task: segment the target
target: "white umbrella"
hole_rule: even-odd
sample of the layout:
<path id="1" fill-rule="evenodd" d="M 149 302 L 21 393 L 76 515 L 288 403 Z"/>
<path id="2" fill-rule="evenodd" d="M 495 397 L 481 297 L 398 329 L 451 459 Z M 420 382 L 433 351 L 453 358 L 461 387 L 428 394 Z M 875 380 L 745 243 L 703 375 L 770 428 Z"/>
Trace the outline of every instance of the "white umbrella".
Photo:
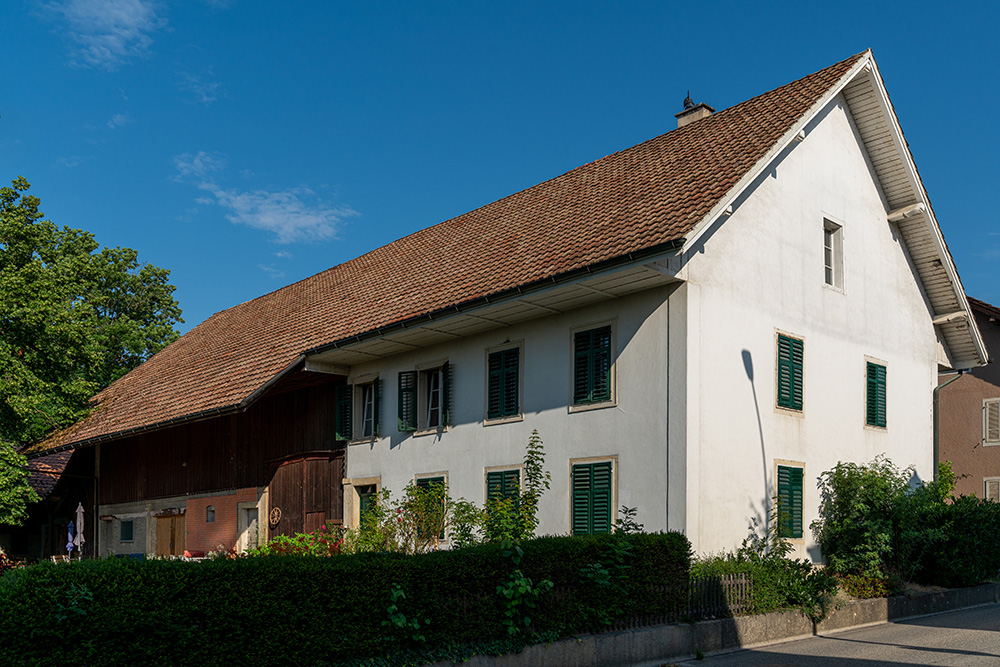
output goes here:
<path id="1" fill-rule="evenodd" d="M 86 540 L 83 533 L 84 531 L 84 509 L 81 502 L 80 502 L 76 511 L 76 535 L 73 539 L 73 543 L 78 551 L 78 557 L 82 557 L 83 550 L 83 546 Z"/>

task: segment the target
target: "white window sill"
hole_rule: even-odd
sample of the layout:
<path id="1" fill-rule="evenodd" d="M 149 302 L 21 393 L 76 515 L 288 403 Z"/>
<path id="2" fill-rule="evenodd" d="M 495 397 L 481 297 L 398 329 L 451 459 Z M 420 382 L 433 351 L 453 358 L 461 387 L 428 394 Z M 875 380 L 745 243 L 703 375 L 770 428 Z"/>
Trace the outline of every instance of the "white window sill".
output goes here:
<path id="1" fill-rule="evenodd" d="M 887 432 L 887 426 L 880 426 L 868 424 L 866 423 L 864 426 L 865 430 L 868 431 L 878 432 L 885 433 Z"/>
<path id="2" fill-rule="evenodd" d="M 523 414 L 518 414 L 505 417 L 490 419 L 485 419 L 483 423 L 484 426 L 490 426 L 511 423 L 520 422 L 524 420 Z"/>
<path id="3" fill-rule="evenodd" d="M 442 434 L 448 430 L 448 426 L 442 426 L 428 429 L 424 429 L 408 432 L 414 437 L 421 437 L 433 435 L 438 435 Z"/>
<path id="4" fill-rule="evenodd" d="M 376 442 L 377 438 L 373 436 L 363 438 L 355 439 L 348 441 L 349 446 L 365 444 L 372 445 Z"/>
<path id="5" fill-rule="evenodd" d="M 572 414 L 573 413 L 616 407 L 618 403 L 614 400 L 606 401 L 594 403 L 587 403 L 570 405 L 568 408 L 568 412 Z"/>
<path id="6" fill-rule="evenodd" d="M 984 447 L 993 447 L 1000 446 L 1000 441 L 983 441 L 983 443 L 982 443 Z"/>

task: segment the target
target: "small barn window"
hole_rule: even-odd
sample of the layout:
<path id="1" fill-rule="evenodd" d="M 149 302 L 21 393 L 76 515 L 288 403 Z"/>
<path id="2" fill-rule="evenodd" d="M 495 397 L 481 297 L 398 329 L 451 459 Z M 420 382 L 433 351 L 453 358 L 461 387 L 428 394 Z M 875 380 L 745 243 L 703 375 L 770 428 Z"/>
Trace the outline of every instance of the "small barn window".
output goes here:
<path id="1" fill-rule="evenodd" d="M 211 505 L 206 507 L 206 522 L 208 523 L 215 522 L 215 507 Z"/>
<path id="2" fill-rule="evenodd" d="M 120 523 L 120 542 L 130 542 L 134 540 L 134 525 L 133 520 L 122 520 Z"/>

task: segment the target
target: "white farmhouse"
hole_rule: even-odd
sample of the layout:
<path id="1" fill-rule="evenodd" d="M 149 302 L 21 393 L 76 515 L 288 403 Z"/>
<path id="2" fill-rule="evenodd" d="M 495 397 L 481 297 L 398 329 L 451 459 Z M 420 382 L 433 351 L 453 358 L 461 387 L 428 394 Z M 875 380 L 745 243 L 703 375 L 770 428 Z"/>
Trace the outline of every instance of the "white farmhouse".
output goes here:
<path id="1" fill-rule="evenodd" d="M 817 476 L 841 460 L 866 461 L 881 453 L 932 477 L 932 394 L 939 368 L 968 368 L 986 363 L 985 350 L 955 269 L 870 51 L 723 111 L 687 102 L 676 129 L 216 315 L 96 397 L 103 405 L 91 417 L 34 448 L 38 455 L 72 448 L 101 480 L 98 511 L 105 519 L 101 540 L 122 552 L 145 550 L 123 543 L 117 517 L 129 516 L 128 537 L 158 551 L 153 521 L 187 537 L 188 547 L 211 548 L 205 523 L 233 522 L 221 542 L 243 540 L 248 526 L 267 517 L 270 534 L 336 521 L 352 524 L 374 491 L 442 479 L 452 495 L 479 502 L 520 480 L 520 461 L 532 430 L 542 437 L 553 483 L 540 504 L 540 533 L 607 531 L 622 506 L 635 507 L 647 530 L 684 531 L 698 553 L 734 548 L 778 496 L 791 515 L 781 527 L 802 556 L 819 557 L 807 528 L 818 508 Z M 186 530 L 177 529 L 177 515 L 186 513 Z"/>

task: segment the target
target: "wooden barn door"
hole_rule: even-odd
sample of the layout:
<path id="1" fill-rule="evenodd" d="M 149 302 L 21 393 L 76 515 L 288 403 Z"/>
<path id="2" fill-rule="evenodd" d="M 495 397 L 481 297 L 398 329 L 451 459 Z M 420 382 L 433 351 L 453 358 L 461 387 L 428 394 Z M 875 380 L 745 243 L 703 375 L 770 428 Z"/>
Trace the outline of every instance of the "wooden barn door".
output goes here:
<path id="1" fill-rule="evenodd" d="M 186 526 L 184 514 L 173 514 L 156 516 L 157 539 L 156 544 L 156 554 L 160 556 L 183 555 L 186 545 Z"/>
<path id="2" fill-rule="evenodd" d="M 271 537 L 318 530 L 326 523 L 342 524 L 343 518 L 343 452 L 304 455 L 287 460 L 279 465 L 269 486 L 269 533 Z"/>

